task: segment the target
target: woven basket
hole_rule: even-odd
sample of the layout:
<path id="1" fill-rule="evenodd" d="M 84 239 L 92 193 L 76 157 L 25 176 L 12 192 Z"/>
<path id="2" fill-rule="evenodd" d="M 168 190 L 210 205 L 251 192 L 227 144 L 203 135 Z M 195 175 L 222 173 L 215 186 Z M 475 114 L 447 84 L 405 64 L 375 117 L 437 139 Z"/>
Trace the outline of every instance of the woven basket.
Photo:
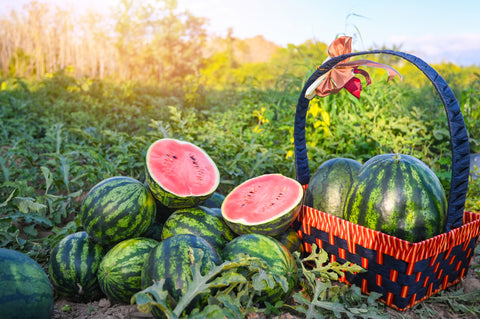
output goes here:
<path id="1" fill-rule="evenodd" d="M 357 274 L 345 273 L 341 281 L 359 286 L 363 293 L 377 292 L 381 294 L 380 300 L 389 306 L 398 310 L 406 310 L 438 292 L 462 280 L 467 273 L 480 233 L 480 214 L 464 212 L 469 173 L 469 151 L 468 137 L 460 107 L 451 89 L 432 67 L 417 57 L 406 53 L 388 50 L 376 50 L 348 54 L 332 58 L 319 67 L 306 82 L 297 104 L 294 132 L 296 173 L 298 181 L 306 187 L 310 179 L 310 173 L 307 155 L 305 132 L 306 115 L 310 101 L 304 97 L 306 90 L 317 78 L 348 57 L 370 54 L 388 54 L 398 56 L 415 65 L 432 82 L 443 102 L 448 119 L 452 150 L 452 174 L 448 205 L 446 232 L 422 242 L 412 243 L 344 220 L 304 205 L 301 213 L 295 223 L 304 246 L 305 251 L 310 252 L 313 243 L 330 254 L 330 261 L 351 262 L 361 266 L 367 271 Z"/>

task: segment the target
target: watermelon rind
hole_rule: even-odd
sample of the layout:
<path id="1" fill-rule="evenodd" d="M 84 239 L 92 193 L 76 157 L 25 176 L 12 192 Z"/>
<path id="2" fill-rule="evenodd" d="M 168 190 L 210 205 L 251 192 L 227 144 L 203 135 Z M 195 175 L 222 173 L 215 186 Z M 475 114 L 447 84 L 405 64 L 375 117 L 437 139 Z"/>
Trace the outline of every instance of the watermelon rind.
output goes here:
<path id="1" fill-rule="evenodd" d="M 206 240 L 199 236 L 188 234 L 182 234 L 169 237 L 161 242 L 155 247 L 152 250 L 145 261 L 141 276 L 142 289 L 149 287 L 155 282 L 163 278 L 165 279 L 164 288 L 177 303 L 186 290 L 188 285 L 192 280 L 191 259 L 192 249 L 200 249 L 203 253 L 203 257 L 196 262 L 201 262 L 200 271 L 203 276 L 216 265 L 222 264 L 222 261 L 218 253 Z"/>
<path id="2" fill-rule="evenodd" d="M 232 261 L 237 259 L 244 255 L 259 258 L 265 262 L 268 267 L 267 272 L 276 275 L 284 276 L 288 281 L 288 289 L 285 291 L 283 287 L 277 282 L 273 288 L 267 288 L 254 298 L 254 302 L 262 302 L 267 301 L 272 304 L 280 300 L 285 300 L 290 297 L 298 280 L 298 270 L 295 258 L 288 249 L 276 239 L 272 237 L 260 234 L 253 233 L 239 236 L 227 243 L 222 251 L 222 259 Z"/>
<path id="3" fill-rule="evenodd" d="M 288 228 L 287 230 L 280 234 L 275 236 L 274 238 L 276 239 L 282 244 L 292 253 L 297 251 L 301 252 L 303 247 L 302 245 L 302 241 L 297 231 L 293 228 Z"/>
<path id="4" fill-rule="evenodd" d="M 104 246 L 110 247 L 119 242 L 129 238 L 139 237 L 143 235 L 155 220 L 156 210 L 156 205 L 153 196 L 145 185 L 139 181 L 131 177 L 123 176 L 115 176 L 106 179 L 95 185 L 87 194 L 82 202 L 81 211 L 81 222 L 84 229 L 92 239 Z"/>
<path id="5" fill-rule="evenodd" d="M 161 239 L 164 240 L 169 237 L 181 234 L 190 234 L 199 236 L 203 238 L 213 246 L 217 250 L 222 249 L 226 243 L 232 240 L 236 235 L 231 230 L 221 217 L 217 217 L 213 215 L 208 208 L 204 208 L 200 207 L 180 209 L 175 212 L 168 218 L 163 227 Z"/>
<path id="6" fill-rule="evenodd" d="M 54 302 L 54 294 L 52 286 L 46 273 L 38 263 L 28 256 L 18 251 L 4 248 L 0 248 L 0 318 L 26 318 L 49 319 L 53 316 Z"/>
<path id="7" fill-rule="evenodd" d="M 215 163 L 207 153 L 202 149 L 194 144 L 188 142 L 170 138 L 165 138 L 156 141 L 149 146 L 146 156 L 146 180 L 149 188 L 155 198 L 167 207 L 177 209 L 197 206 L 206 200 L 215 192 L 219 185 L 220 181 L 220 173 Z M 213 169 L 214 175 L 205 174 L 205 170 L 194 159 L 193 162 L 199 171 L 199 178 L 197 182 L 208 187 L 201 193 L 178 194 L 167 188 L 159 179 L 155 177 L 152 171 L 152 155 L 163 142 L 171 142 L 178 143 L 180 149 L 181 144 L 188 145 L 193 150 L 202 156 L 206 162 L 201 162 L 205 165 Z M 181 177 L 183 170 L 180 164 L 184 163 L 180 163 L 175 167 L 171 167 L 170 173 Z M 167 153 L 167 155 L 172 163 L 177 163 L 171 158 L 177 158 L 176 154 L 170 157 Z M 167 169 L 162 173 L 167 175 Z"/>
<path id="8" fill-rule="evenodd" d="M 221 211 L 223 217 L 228 226 L 238 235 L 242 235 L 252 233 L 274 236 L 279 235 L 290 227 L 300 212 L 304 194 L 303 187 L 295 180 L 280 174 L 265 174 L 253 178 L 246 181 L 234 188 L 226 197 L 222 204 Z M 257 222 L 251 222 L 246 220 L 242 214 L 233 218 L 229 217 L 232 210 L 246 214 L 254 214 L 258 216 L 263 216 L 263 210 L 270 211 L 274 211 L 275 215 Z M 289 199 L 289 206 L 282 209 L 276 209 L 276 203 L 285 199 Z M 262 205 L 260 208 L 253 206 L 258 204 Z M 258 191 L 260 195 L 254 195 Z"/>
<path id="9" fill-rule="evenodd" d="M 387 234 L 411 242 L 419 242 L 445 232 L 447 204 L 445 191 L 440 181 L 433 171 L 422 161 L 412 156 L 403 154 L 382 154 L 372 158 L 363 165 L 356 180 L 352 186 L 346 199 L 344 214 L 344 218 L 349 221 Z"/>
<path id="10" fill-rule="evenodd" d="M 89 301 L 101 295 L 101 291 L 98 283 L 97 272 L 104 253 L 104 248 L 100 245 L 94 242 L 86 232 L 82 231 L 65 236 L 51 251 L 48 268 L 50 278 L 56 293 L 72 301 Z"/>
<path id="11" fill-rule="evenodd" d="M 323 212 L 342 218 L 344 214 L 344 206 L 346 197 L 362 166 L 361 162 L 347 158 L 334 158 L 328 160 L 321 164 L 312 176 L 306 189 L 305 194 L 304 205 L 308 206 Z"/>
<path id="12" fill-rule="evenodd" d="M 137 292 L 141 290 L 141 273 L 146 259 L 151 251 L 159 242 L 153 239 L 140 237 L 125 240 L 117 244 L 107 252 L 100 263 L 97 276 L 101 290 L 111 302 L 128 304 L 132 296 Z"/>

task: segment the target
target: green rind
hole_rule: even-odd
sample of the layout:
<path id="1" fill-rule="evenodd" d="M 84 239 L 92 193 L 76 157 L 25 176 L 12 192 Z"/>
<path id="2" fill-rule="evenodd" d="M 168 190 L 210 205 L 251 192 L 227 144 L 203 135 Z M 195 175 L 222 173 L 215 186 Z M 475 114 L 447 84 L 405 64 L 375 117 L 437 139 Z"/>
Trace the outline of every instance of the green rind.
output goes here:
<path id="1" fill-rule="evenodd" d="M 67 236 L 60 241 L 51 251 L 48 268 L 51 282 L 57 293 L 72 301 L 88 301 L 98 296 L 100 292 L 97 277 L 97 271 L 103 256 L 103 247 L 91 240 L 89 236 L 86 232 L 82 231 Z"/>
<path id="2" fill-rule="evenodd" d="M 0 248 L 0 318 L 29 318 L 48 319 L 53 316 L 54 300 L 54 295 L 53 290 L 47 275 L 39 264 L 25 254 L 10 249 Z"/>
<path id="3" fill-rule="evenodd" d="M 151 251 L 159 242 L 155 240 L 147 238 L 133 238 L 122 241 L 109 250 L 100 263 L 97 275 L 100 287 L 103 292 L 110 301 L 128 304 L 132 296 L 137 292 L 141 290 L 141 273 L 146 259 Z"/>
<path id="4" fill-rule="evenodd" d="M 222 249 L 226 243 L 232 240 L 236 236 L 234 234 L 223 220 L 222 218 L 216 217 L 205 210 L 201 208 L 187 208 L 178 210 L 175 212 L 168 218 L 163 227 L 161 239 L 164 240 L 169 237 L 181 234 L 190 234 L 199 236 L 203 238 L 208 242 L 216 249 Z"/>
<path id="5" fill-rule="evenodd" d="M 295 259 L 288 249 L 276 239 L 272 237 L 259 234 L 246 234 L 238 237 L 226 244 L 222 252 L 222 257 L 226 260 L 236 260 L 243 254 L 252 257 L 260 258 L 267 264 L 269 268 L 267 272 L 277 275 L 285 276 L 288 280 L 289 288 L 286 292 L 278 283 L 273 289 L 269 288 L 256 298 L 254 302 L 260 302 L 267 301 L 273 304 L 280 300 L 284 300 L 290 297 L 297 282 L 298 278 L 298 271 Z"/>
<path id="6" fill-rule="evenodd" d="M 419 242 L 444 232 L 445 230 L 447 202 L 445 192 L 438 178 L 428 166 L 421 161 L 409 155 L 391 154 L 382 154 L 374 157 L 365 163 L 360 171 L 358 179 L 353 185 L 346 199 L 344 215 L 345 219 L 372 229 L 412 242 Z"/>
<path id="7" fill-rule="evenodd" d="M 148 186 L 153 196 L 161 203 L 165 206 L 171 209 L 187 208 L 196 206 L 202 203 L 211 196 L 211 193 L 209 194 L 198 196 L 190 196 L 182 197 L 169 192 L 160 186 L 153 178 L 147 168 L 146 173 L 146 178 Z"/>
<path id="8" fill-rule="evenodd" d="M 357 176 L 362 164 L 356 160 L 345 158 L 333 158 L 323 163 L 316 171 L 310 180 L 305 193 L 304 205 L 308 206 L 335 216 L 342 218 L 344 213 L 344 205 L 346 197 Z"/>
<path id="9" fill-rule="evenodd" d="M 165 279 L 164 287 L 177 302 L 185 291 L 188 284 L 192 281 L 191 260 L 191 253 L 193 248 L 200 249 L 203 253 L 200 270 L 203 276 L 215 265 L 219 265 L 222 261 L 216 250 L 204 239 L 196 235 L 182 234 L 170 237 L 160 242 L 150 253 L 145 261 L 141 276 L 141 280 L 142 290 L 163 278 Z"/>
<path id="10" fill-rule="evenodd" d="M 134 178 L 122 176 L 107 178 L 96 185 L 88 192 L 82 204 L 81 211 L 81 222 L 84 229 L 95 241 L 105 246 L 111 246 L 125 239 L 141 236 L 148 229 L 155 219 L 156 211 L 156 205 L 153 196 L 145 186 Z"/>
<path id="11" fill-rule="evenodd" d="M 231 230 L 238 235 L 253 234 L 260 234 L 270 236 L 277 236 L 287 230 L 291 226 L 293 222 L 297 217 L 300 212 L 301 208 L 301 201 L 294 209 L 279 216 L 279 217 L 268 222 L 256 225 L 249 224 L 245 224 L 238 222 L 234 222 L 229 220 L 225 218 L 224 220 Z"/>

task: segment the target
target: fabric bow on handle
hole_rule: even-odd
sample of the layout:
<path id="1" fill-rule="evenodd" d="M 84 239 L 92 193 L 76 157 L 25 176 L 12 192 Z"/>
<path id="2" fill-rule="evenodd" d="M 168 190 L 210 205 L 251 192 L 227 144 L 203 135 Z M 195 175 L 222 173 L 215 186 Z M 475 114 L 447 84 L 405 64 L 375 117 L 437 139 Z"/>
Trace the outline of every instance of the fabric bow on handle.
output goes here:
<path id="1" fill-rule="evenodd" d="M 369 74 L 358 67 L 363 66 L 367 66 L 383 68 L 389 73 L 388 81 L 398 75 L 401 80 L 401 75 L 393 68 L 384 64 L 365 59 L 350 61 L 350 58 L 348 58 L 338 64 L 330 70 L 318 78 L 312 85 L 307 88 L 305 97 L 310 100 L 316 95 L 323 97 L 327 96 L 333 93 L 337 93 L 343 88 L 348 89 L 346 90 L 359 99 L 362 88 L 362 84 L 360 79 L 355 77 L 357 73 L 365 77 L 367 85 L 371 84 L 371 80 Z M 329 59 L 335 57 L 345 54 L 351 53 L 352 47 L 352 37 L 342 36 L 333 41 L 328 48 Z"/>

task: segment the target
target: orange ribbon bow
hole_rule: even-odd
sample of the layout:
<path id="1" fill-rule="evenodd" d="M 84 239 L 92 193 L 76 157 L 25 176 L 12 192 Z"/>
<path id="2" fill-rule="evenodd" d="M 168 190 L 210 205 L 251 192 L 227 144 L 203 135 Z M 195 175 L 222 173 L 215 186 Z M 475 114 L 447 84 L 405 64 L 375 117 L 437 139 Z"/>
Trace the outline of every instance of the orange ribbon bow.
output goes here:
<path id="1" fill-rule="evenodd" d="M 402 79 L 401 75 L 397 71 L 391 67 L 380 63 L 369 60 L 360 60 L 350 61 L 349 57 L 336 65 L 330 70 L 317 79 L 306 91 L 306 99 L 312 99 L 316 94 L 322 98 L 333 93 L 337 93 L 343 88 L 348 89 L 346 90 L 359 99 L 362 88 L 362 84 L 360 79 L 354 76 L 358 73 L 365 77 L 367 86 L 372 83 L 369 74 L 365 71 L 359 68 L 359 66 L 367 66 L 383 68 L 387 71 L 389 76 L 387 82 L 397 75 Z M 342 36 L 333 41 L 328 48 L 329 57 L 336 57 L 345 54 L 351 53 L 352 38 L 347 36 Z"/>

